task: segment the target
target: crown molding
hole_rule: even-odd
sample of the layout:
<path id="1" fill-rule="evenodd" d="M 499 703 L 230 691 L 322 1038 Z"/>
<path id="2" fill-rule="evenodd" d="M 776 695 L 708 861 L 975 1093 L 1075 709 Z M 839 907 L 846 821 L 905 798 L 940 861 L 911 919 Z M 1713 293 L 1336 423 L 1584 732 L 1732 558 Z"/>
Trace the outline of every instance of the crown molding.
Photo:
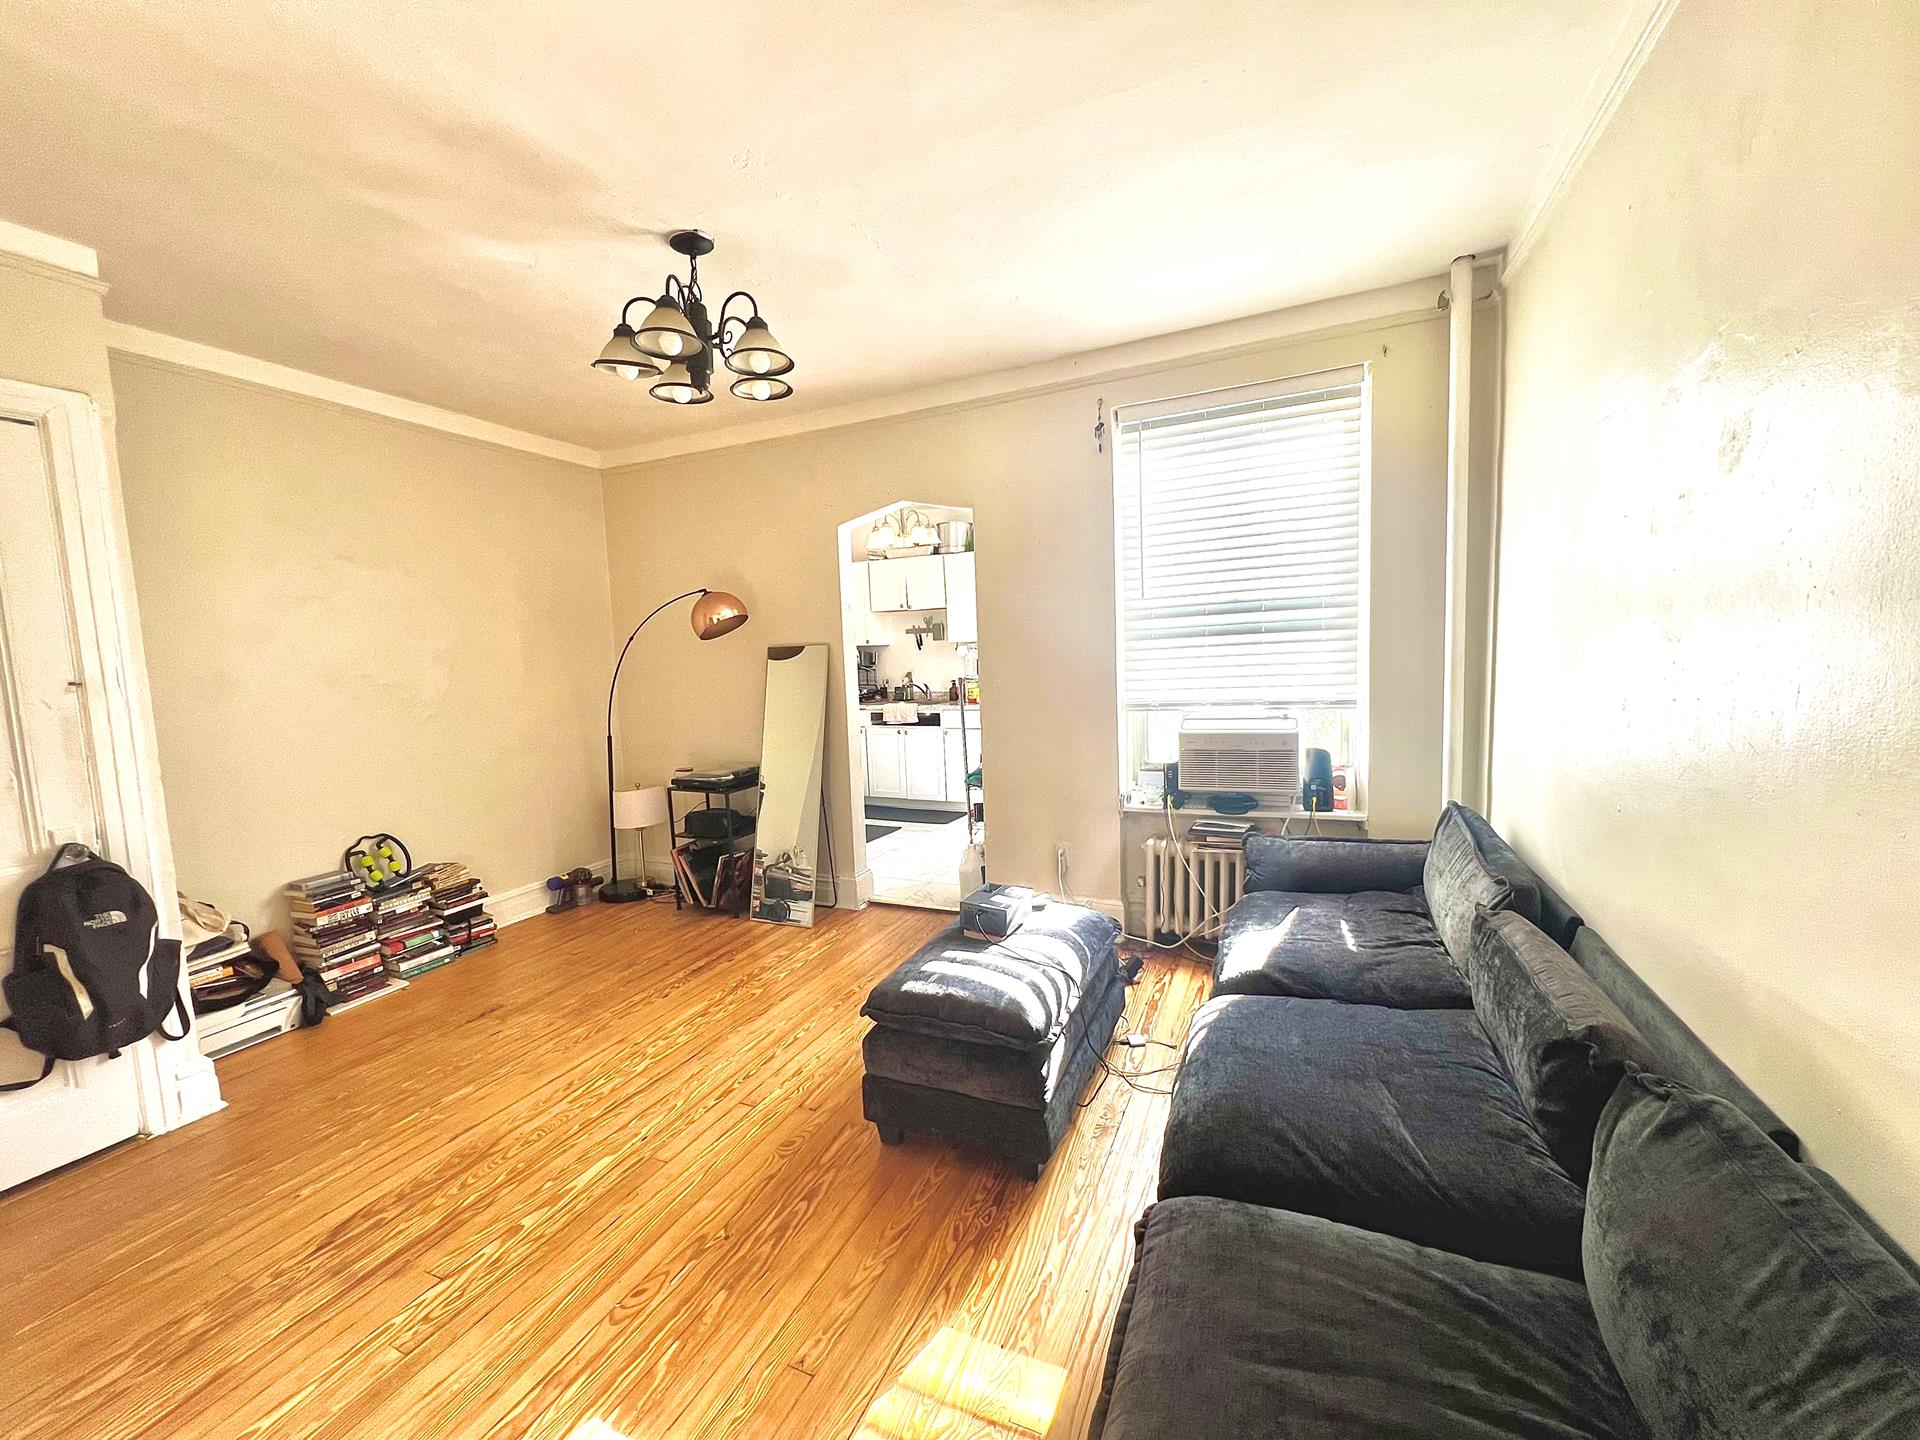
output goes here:
<path id="1" fill-rule="evenodd" d="M 1280 343 L 1435 317 L 1447 276 L 1437 274 L 1395 285 L 1073 355 L 1056 360 L 803 412 L 605 451 L 524 432 L 456 412 L 117 321 L 106 321 L 108 350 L 122 357 L 167 369 L 225 379 L 606 472 L 677 457 L 908 416 L 959 410 L 1253 352 Z"/>
<path id="2" fill-rule="evenodd" d="M 1090 351 L 1054 360 L 853 402 L 603 451 L 603 469 L 618 470 L 683 456 L 907 416 L 959 410 L 1247 353 L 1278 343 L 1434 316 L 1447 276 L 1439 274 L 1386 287 Z"/>
<path id="3" fill-rule="evenodd" d="M 0 219 L 0 265 L 44 278 L 77 285 L 103 294 L 108 286 L 100 279 L 97 252 L 89 247 Z"/>
<path id="4" fill-rule="evenodd" d="M 1564 136 L 1535 190 L 1516 236 L 1508 248 L 1504 274 L 1511 275 L 1525 262 L 1574 180 L 1612 120 L 1678 7 L 1679 0 L 1659 0 L 1637 33 L 1625 32 L 1617 38 L 1608 58 L 1596 72 L 1596 79 L 1611 72 L 1611 81 L 1599 95 L 1583 127 Z"/>
<path id="5" fill-rule="evenodd" d="M 526 432 L 459 413 L 218 348 L 109 320 L 106 324 L 108 350 L 123 356 L 188 373 L 208 374 L 350 410 L 368 413 L 475 441 L 595 469 L 603 468 L 602 453 L 596 449 Z"/>

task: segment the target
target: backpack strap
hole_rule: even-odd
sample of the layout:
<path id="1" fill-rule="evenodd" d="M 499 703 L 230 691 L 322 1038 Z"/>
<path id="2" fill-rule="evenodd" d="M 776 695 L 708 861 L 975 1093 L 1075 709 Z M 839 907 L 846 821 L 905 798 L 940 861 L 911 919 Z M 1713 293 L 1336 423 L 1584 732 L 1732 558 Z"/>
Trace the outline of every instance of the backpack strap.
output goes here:
<path id="1" fill-rule="evenodd" d="M 54 1068 L 55 1060 L 52 1056 L 44 1056 L 42 1070 L 38 1076 L 28 1080 L 5 1084 L 0 1084 L 0 1093 L 14 1092 L 31 1088 L 47 1078 Z M 16 1029 L 11 1017 L 0 1021 L 0 1028 Z"/>
<path id="2" fill-rule="evenodd" d="M 161 1036 L 170 1041 L 184 1040 L 189 1032 L 191 1024 L 191 1019 L 187 1012 L 182 998 L 176 990 L 173 1004 L 161 1022 L 158 1031 Z M 166 1029 L 167 1020 L 177 1013 L 181 1019 L 181 1030 L 179 1034 L 172 1034 Z"/>

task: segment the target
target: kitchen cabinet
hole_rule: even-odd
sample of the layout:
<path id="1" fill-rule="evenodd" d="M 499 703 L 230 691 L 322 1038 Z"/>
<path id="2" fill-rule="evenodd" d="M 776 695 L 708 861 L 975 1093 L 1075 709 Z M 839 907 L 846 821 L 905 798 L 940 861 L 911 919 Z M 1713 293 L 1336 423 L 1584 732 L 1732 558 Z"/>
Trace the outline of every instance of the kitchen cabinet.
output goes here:
<path id="1" fill-rule="evenodd" d="M 876 612 L 902 611 L 908 608 L 906 601 L 906 573 L 904 560 L 870 560 L 866 565 L 870 610 Z"/>
<path id="2" fill-rule="evenodd" d="M 863 731 L 867 771 L 865 793 L 870 798 L 930 802 L 955 805 L 966 803 L 964 778 L 967 767 L 958 729 L 941 726 L 869 726 Z M 978 733 L 969 737 L 967 745 L 977 757 Z"/>
<path id="3" fill-rule="evenodd" d="M 929 555 L 892 559 L 866 561 L 870 610 L 877 612 L 941 609 L 946 606 L 946 581 L 942 555 Z"/>
<path id="4" fill-rule="evenodd" d="M 969 551 L 947 554 L 939 557 L 943 563 L 943 582 L 947 616 L 946 639 L 953 643 L 978 643 L 975 554 Z"/>
<path id="5" fill-rule="evenodd" d="M 899 732 L 904 742 L 904 769 L 905 793 L 909 799 L 928 801 L 943 801 L 954 798 L 948 795 L 943 731 L 936 727 L 903 728 Z"/>
<path id="6" fill-rule="evenodd" d="M 897 797 L 905 794 L 904 753 L 901 730 L 893 728 L 870 727 L 865 732 L 867 767 L 866 795 L 882 797 Z"/>

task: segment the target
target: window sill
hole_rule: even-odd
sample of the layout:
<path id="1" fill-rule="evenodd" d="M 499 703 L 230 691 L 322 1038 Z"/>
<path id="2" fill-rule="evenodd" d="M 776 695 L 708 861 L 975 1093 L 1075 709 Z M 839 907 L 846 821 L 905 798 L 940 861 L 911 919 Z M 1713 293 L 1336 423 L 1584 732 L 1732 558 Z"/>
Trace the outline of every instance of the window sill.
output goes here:
<path id="1" fill-rule="evenodd" d="M 1301 808 L 1259 808 L 1239 814 L 1221 814 L 1204 805 L 1196 805 L 1172 811 L 1176 819 L 1267 820 L 1303 820 L 1316 819 L 1323 822 L 1365 822 L 1368 817 L 1365 810 L 1323 811 L 1312 814 Z M 1164 805 L 1121 801 L 1122 814 L 1162 816 L 1166 813 Z"/>

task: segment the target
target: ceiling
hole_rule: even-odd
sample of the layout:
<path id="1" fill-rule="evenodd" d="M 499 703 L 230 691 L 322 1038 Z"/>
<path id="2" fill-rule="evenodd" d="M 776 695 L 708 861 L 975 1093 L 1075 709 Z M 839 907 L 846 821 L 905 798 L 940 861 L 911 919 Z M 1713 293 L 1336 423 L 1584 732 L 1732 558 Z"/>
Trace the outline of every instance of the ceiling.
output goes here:
<path id="1" fill-rule="evenodd" d="M 948 0 L 669 6 L 629 0 L 417 0 L 378 6 L 341 0 L 0 0 L 0 129 L 10 137 L 0 216 L 98 249 L 111 318 L 603 451 L 871 398 L 1437 273 L 1454 255 L 1510 241 L 1553 158 L 1583 126 L 1657 0 Z M 683 225 L 707 229 L 719 243 L 703 274 L 710 299 L 748 287 L 797 361 L 795 396 L 775 408 L 732 399 L 680 410 L 588 368 L 625 298 L 657 289 L 672 257 L 662 237 Z"/>

